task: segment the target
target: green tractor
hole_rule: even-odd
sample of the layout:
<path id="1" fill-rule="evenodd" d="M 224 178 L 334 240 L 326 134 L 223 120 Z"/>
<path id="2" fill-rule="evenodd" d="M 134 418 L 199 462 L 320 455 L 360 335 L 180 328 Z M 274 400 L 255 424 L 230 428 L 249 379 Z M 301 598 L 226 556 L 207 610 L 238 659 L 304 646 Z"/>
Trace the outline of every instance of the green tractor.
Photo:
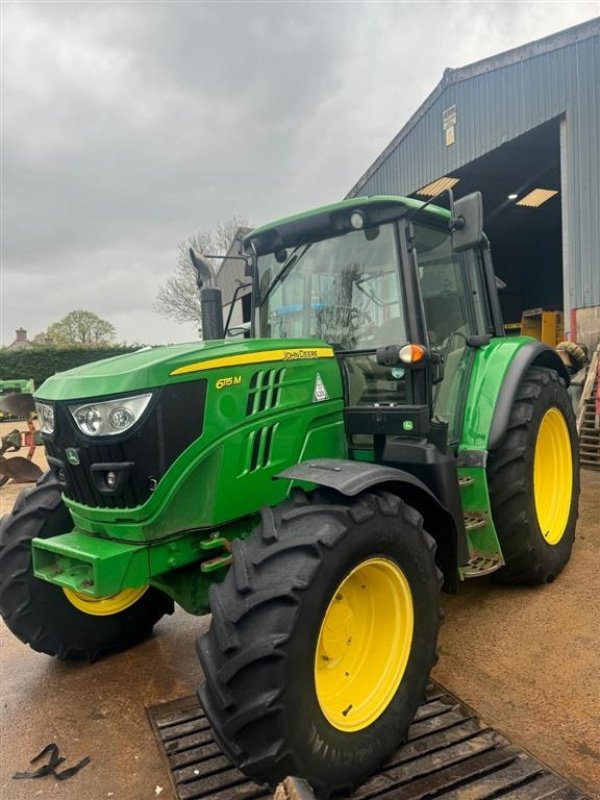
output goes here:
<path id="1" fill-rule="evenodd" d="M 272 786 L 288 775 L 304 776 L 320 797 L 352 789 L 380 765 L 403 740 L 424 694 L 436 655 L 440 588 L 453 592 L 463 580 L 494 573 L 504 582 L 534 584 L 552 581 L 568 561 L 574 539 L 579 489 L 577 438 L 564 365 L 551 347 L 525 337 L 505 338 L 488 242 L 483 234 L 481 196 L 477 193 L 450 203 L 450 211 L 402 197 L 354 198 L 254 229 L 245 241 L 246 272 L 252 283 L 252 319 L 248 338 L 226 338 L 218 289 L 202 289 L 204 342 L 146 349 L 54 375 L 37 390 L 36 401 L 50 468 L 35 489 L 24 492 L 2 524 L 0 543 L 0 610 L 10 630 L 33 649 L 63 658 L 94 658 L 139 641 L 176 603 L 192 614 L 212 613 L 211 627 L 196 647 L 205 677 L 199 694 L 221 747 L 249 777 Z"/>

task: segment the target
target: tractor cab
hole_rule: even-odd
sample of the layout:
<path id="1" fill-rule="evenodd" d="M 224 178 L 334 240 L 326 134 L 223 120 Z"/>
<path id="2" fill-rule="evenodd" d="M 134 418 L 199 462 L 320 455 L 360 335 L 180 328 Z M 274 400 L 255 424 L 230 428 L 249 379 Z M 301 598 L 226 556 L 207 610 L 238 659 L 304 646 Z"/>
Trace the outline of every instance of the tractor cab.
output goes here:
<path id="1" fill-rule="evenodd" d="M 246 240 L 246 247 L 256 254 L 253 329 L 254 337 L 282 339 L 306 337 L 324 340 L 333 347 L 343 367 L 347 406 L 376 408 L 389 418 L 386 431 L 426 436 L 431 418 L 447 424 L 449 442 L 458 443 L 461 412 L 468 383 L 470 352 L 503 330 L 491 287 L 494 279 L 479 221 L 481 198 L 477 193 L 458 209 L 470 215 L 469 219 L 403 198 L 359 198 L 253 231 Z M 359 419 L 368 419 L 365 409 L 351 423 L 351 448 L 362 450 L 369 442 L 354 431 Z M 455 239 L 466 227 L 472 239 Z M 412 406 L 414 410 L 395 413 L 399 406 Z"/>
<path id="2" fill-rule="evenodd" d="M 261 339 L 313 338 L 327 342 L 334 350 L 342 371 L 345 400 L 344 416 L 350 459 L 389 465 L 406 470 L 425 484 L 450 512 L 457 530 L 453 551 L 446 554 L 448 561 L 464 565 L 469 561 L 469 547 L 464 526 L 456 461 L 475 350 L 503 332 L 488 247 L 481 228 L 481 196 L 477 193 L 455 203 L 450 195 L 451 211 L 408 199 L 383 197 L 353 199 L 257 229 L 246 238 L 245 247 L 253 256 L 254 281 L 252 335 Z"/>

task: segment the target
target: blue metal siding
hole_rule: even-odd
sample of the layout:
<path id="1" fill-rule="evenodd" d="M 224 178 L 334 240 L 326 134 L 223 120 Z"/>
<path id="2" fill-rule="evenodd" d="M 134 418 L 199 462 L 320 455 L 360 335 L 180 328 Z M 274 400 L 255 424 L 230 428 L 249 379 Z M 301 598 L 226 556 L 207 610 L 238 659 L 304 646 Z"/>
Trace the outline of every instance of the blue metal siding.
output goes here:
<path id="1" fill-rule="evenodd" d="M 567 122 L 571 121 L 572 134 L 569 138 L 569 166 L 571 175 L 572 201 L 570 223 L 573 234 L 573 285 L 571 294 L 573 307 L 584 307 L 600 305 L 600 36 L 577 44 L 575 66 L 576 71 L 570 105 L 567 112 Z"/>
<path id="2" fill-rule="evenodd" d="M 470 68 L 446 73 L 442 82 L 419 111 L 422 115 L 380 159 L 352 190 L 350 195 L 409 194 L 431 181 L 468 163 L 544 122 L 565 114 L 567 123 L 567 157 L 569 196 L 565 199 L 570 229 L 571 307 L 577 308 L 600 305 L 600 34 L 595 34 L 556 49 L 520 59 L 464 77 Z M 456 143 L 446 148 L 442 123 L 442 111 L 455 104 L 457 108 Z"/>

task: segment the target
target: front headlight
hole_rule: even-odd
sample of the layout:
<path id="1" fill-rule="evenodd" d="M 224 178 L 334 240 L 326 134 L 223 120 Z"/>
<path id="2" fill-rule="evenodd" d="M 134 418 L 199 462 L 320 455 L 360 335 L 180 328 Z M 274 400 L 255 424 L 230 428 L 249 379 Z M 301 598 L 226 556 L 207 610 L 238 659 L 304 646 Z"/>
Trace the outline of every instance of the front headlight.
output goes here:
<path id="1" fill-rule="evenodd" d="M 142 416 L 152 396 L 150 393 L 142 395 L 80 405 L 72 405 L 68 407 L 80 431 L 89 436 L 108 436 L 123 433 L 133 426 Z"/>
<path id="2" fill-rule="evenodd" d="M 53 406 L 41 402 L 35 401 L 35 406 L 42 433 L 51 434 L 54 432 L 54 426 L 55 422 L 54 417 L 54 411 Z"/>

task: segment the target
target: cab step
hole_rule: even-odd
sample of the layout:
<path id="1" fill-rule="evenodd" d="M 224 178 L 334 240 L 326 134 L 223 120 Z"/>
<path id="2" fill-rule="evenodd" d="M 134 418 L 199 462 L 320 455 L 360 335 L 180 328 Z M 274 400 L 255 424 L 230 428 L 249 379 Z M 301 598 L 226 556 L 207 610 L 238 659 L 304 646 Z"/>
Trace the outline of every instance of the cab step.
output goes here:
<path id="1" fill-rule="evenodd" d="M 487 514 L 472 512 L 464 515 L 464 523 L 467 531 L 473 531 L 487 527 L 488 519 Z"/>
<path id="2" fill-rule="evenodd" d="M 460 568 L 461 576 L 465 578 L 480 577 L 497 571 L 504 563 L 500 555 L 490 555 L 476 554 L 471 557 L 468 563 L 464 565 Z"/>

